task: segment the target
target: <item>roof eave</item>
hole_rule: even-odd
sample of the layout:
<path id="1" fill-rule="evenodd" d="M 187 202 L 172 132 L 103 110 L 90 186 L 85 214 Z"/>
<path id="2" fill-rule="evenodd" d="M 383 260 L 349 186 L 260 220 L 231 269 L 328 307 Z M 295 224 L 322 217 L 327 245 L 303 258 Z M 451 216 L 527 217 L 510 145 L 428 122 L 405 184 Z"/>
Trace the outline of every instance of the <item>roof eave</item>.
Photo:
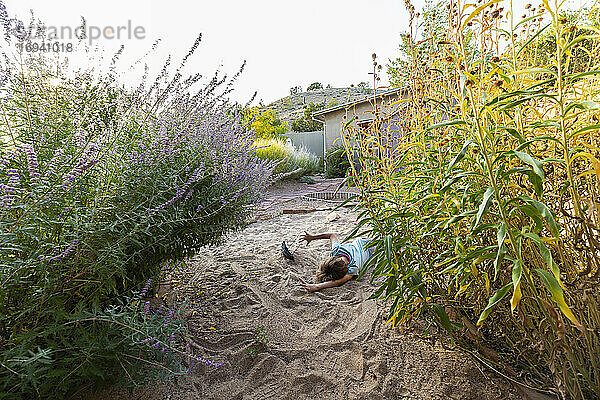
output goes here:
<path id="1" fill-rule="evenodd" d="M 323 119 L 318 119 L 319 116 L 323 116 L 329 113 L 337 111 L 341 109 L 347 108 L 370 100 L 374 96 L 367 96 L 366 98 L 345 103 L 340 105 L 334 106 L 321 110 L 312 113 L 313 120 L 317 120 L 324 123 L 324 116 Z M 408 89 L 406 88 L 395 88 L 375 95 L 376 98 L 388 96 L 398 92 L 401 92 Z"/>

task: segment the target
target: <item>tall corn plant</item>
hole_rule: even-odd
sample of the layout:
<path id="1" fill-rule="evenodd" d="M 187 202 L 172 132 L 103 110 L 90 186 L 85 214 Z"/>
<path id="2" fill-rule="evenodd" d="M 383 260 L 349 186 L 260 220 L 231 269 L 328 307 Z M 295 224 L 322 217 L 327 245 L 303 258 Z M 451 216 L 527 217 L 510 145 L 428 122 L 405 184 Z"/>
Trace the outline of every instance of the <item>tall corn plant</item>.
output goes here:
<path id="1" fill-rule="evenodd" d="M 390 300 L 390 323 L 404 323 L 416 316 L 429 320 L 446 332 L 455 344 L 486 360 L 488 364 L 528 386 L 555 390 L 565 398 L 590 398 L 600 396 L 600 321 L 598 283 L 600 278 L 598 225 L 600 171 L 599 120 L 599 22 L 597 5 L 577 13 L 565 13 L 558 2 L 526 6 L 524 15 L 516 15 L 512 3 L 495 0 L 488 2 L 451 1 L 443 15 L 426 13 L 420 21 L 411 3 L 406 3 L 411 16 L 411 33 L 407 36 L 408 60 L 400 81 L 405 87 L 405 98 L 399 101 L 401 122 L 392 124 L 381 110 L 374 111 L 375 121 L 368 130 L 349 123 L 345 125 L 347 153 L 359 155 L 361 169 L 353 171 L 361 190 L 362 219 L 356 230 L 373 235 L 375 252 L 367 266 L 380 284 L 374 296 Z M 434 22 L 443 21 L 444 30 Z"/>

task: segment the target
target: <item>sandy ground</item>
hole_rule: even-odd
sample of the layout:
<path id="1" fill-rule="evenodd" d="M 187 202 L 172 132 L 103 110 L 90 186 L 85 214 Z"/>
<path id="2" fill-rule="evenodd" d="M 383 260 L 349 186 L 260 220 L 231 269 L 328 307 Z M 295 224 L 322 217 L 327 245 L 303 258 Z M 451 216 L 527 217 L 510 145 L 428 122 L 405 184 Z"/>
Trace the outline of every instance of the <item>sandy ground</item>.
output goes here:
<path id="1" fill-rule="evenodd" d="M 336 400 L 349 399 L 517 399 L 524 398 L 514 386 L 482 369 L 463 354 L 444 349 L 440 344 L 422 338 L 416 333 L 404 333 L 385 325 L 386 306 L 368 298 L 375 288 L 365 278 L 351 281 L 341 287 L 308 294 L 298 284 L 298 278 L 313 282 L 315 269 L 328 252 L 328 241 L 315 241 L 308 247 L 299 241 L 302 231 L 349 233 L 357 215 L 346 209 L 338 211 L 339 219 L 328 223 L 329 210 L 296 215 L 279 214 L 282 208 L 330 208 L 328 203 L 287 200 L 273 213 L 263 213 L 263 217 L 240 232 L 230 235 L 225 244 L 205 251 L 187 262 L 187 267 L 175 279 L 173 293 L 196 304 L 187 316 L 195 354 L 225 364 L 219 368 L 199 366 L 185 379 L 143 388 L 130 395 L 122 395 L 119 399 L 205 399 L 209 400 L 318 399 Z M 284 239 L 294 254 L 295 261 L 286 260 L 281 256 L 280 245 Z"/>

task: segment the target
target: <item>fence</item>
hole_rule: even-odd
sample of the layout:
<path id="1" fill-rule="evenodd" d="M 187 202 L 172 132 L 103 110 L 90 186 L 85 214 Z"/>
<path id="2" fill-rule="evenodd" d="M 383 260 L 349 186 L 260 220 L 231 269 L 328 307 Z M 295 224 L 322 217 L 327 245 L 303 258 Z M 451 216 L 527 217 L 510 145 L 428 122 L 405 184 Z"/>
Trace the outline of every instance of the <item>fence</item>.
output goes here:
<path id="1" fill-rule="evenodd" d="M 324 131 L 314 131 L 312 132 L 292 132 L 284 134 L 284 136 L 291 139 L 292 143 L 295 147 L 303 147 L 307 148 L 310 152 L 314 154 L 318 157 L 323 158 L 324 156 Z"/>

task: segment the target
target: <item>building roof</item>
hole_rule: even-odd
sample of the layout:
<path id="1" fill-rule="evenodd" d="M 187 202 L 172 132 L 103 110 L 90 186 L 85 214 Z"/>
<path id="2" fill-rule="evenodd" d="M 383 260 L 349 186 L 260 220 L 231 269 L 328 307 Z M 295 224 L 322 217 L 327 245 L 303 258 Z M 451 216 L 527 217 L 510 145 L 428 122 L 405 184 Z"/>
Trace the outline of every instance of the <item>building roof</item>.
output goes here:
<path id="1" fill-rule="evenodd" d="M 331 107 L 326 108 L 312 113 L 313 120 L 324 122 L 324 115 L 340 110 L 341 109 L 345 109 L 354 105 L 361 104 L 372 100 L 374 96 L 367 96 L 363 99 L 348 102 L 338 105 Z M 379 93 L 375 96 L 378 98 L 383 98 L 401 92 L 407 88 L 395 88 Z"/>

